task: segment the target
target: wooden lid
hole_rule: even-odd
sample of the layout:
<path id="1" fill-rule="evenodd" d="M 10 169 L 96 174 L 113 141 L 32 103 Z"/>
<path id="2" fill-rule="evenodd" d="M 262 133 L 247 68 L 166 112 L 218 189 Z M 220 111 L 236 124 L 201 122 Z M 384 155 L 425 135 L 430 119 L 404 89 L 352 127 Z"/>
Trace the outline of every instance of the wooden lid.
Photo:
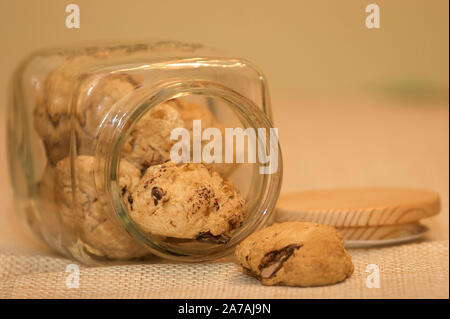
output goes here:
<path id="1" fill-rule="evenodd" d="M 380 188 L 350 188 L 307 191 L 280 196 L 276 207 L 277 211 L 274 222 L 295 221 L 309 221 L 341 227 L 351 227 L 368 226 L 389 225 L 413 222 L 438 214 L 440 210 L 440 198 L 437 193 L 425 190 L 416 189 L 379 187 Z"/>

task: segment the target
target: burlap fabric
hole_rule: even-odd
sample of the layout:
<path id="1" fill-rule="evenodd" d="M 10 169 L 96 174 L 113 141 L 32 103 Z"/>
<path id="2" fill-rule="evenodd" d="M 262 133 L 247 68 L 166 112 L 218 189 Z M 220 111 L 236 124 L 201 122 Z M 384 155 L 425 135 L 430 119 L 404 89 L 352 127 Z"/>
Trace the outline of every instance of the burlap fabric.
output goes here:
<path id="1" fill-rule="evenodd" d="M 243 274 L 233 262 L 208 263 L 202 264 L 161 263 L 95 267 L 80 267 L 79 288 L 67 288 L 66 281 L 69 274 L 66 270 L 67 265 L 75 263 L 67 259 L 47 256 L 31 255 L 0 254 L 0 297 L 5 298 L 189 298 L 449 298 L 449 292 L 449 246 L 448 241 L 433 241 L 381 248 L 350 250 L 355 267 L 355 272 L 351 278 L 340 284 L 325 287 L 305 288 L 283 287 L 264 287 L 257 280 Z M 378 265 L 380 272 L 380 288 L 368 288 L 366 283 L 369 273 L 365 270 L 369 264 Z"/>

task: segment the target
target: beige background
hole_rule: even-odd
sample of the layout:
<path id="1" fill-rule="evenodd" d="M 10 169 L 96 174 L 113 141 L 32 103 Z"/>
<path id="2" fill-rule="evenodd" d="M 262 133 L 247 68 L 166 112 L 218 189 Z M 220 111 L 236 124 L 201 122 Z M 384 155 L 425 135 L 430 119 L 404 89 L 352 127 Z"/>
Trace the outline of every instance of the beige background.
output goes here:
<path id="1" fill-rule="evenodd" d="M 431 238 L 448 239 L 449 132 L 448 113 L 448 0 L 384 1 L 246 1 L 120 1 L 0 0 L 0 124 L 0 250 L 36 252 L 44 248 L 21 233 L 13 216 L 9 192 L 5 148 L 5 110 L 7 99 L 7 85 L 13 69 L 22 58 L 37 48 L 49 46 L 121 39 L 170 39 L 197 42 L 252 60 L 264 70 L 271 86 L 276 125 L 279 129 L 284 159 L 285 177 L 282 192 L 314 188 L 367 185 L 388 185 L 430 188 L 439 192 L 443 200 L 443 210 L 440 216 L 427 222 L 432 227 Z M 381 30 L 370 30 L 364 27 L 365 5 L 376 2 L 381 7 Z M 81 30 L 65 29 L 65 5 L 72 2 L 79 4 L 81 11 Z"/>

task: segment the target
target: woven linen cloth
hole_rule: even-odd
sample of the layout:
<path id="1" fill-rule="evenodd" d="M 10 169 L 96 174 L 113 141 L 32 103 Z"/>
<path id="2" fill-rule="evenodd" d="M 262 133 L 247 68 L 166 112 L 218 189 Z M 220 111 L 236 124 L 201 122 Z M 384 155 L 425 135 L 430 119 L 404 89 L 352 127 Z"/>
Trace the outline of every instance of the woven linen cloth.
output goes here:
<path id="1" fill-rule="evenodd" d="M 350 250 L 356 270 L 350 279 L 336 285 L 308 288 L 273 286 L 263 286 L 255 279 L 244 274 L 237 265 L 231 262 L 199 263 L 169 263 L 135 264 L 111 266 L 91 267 L 80 266 L 79 288 L 67 288 L 66 281 L 69 274 L 66 270 L 67 265 L 75 263 L 71 260 L 55 257 L 0 254 L 0 298 L 7 298 L 449 298 L 449 241 L 434 241 L 379 248 Z M 365 271 L 370 263 L 378 266 L 380 275 L 379 288 L 368 288 L 366 282 L 370 272 Z"/>

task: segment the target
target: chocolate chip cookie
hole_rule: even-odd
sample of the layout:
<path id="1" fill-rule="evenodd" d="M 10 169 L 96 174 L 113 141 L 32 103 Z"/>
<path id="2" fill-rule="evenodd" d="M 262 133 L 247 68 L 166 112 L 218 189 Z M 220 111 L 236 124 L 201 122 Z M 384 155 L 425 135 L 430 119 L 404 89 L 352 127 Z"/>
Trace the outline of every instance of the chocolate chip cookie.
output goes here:
<path id="1" fill-rule="evenodd" d="M 85 243 L 88 250 L 92 253 L 99 256 L 116 259 L 126 259 L 139 257 L 148 254 L 148 250 L 133 239 L 117 221 L 108 212 L 96 191 L 94 177 L 94 156 L 77 156 L 74 165 L 74 171 L 71 171 L 70 157 L 62 160 L 57 163 L 56 169 L 59 211 L 63 222 L 79 233 L 81 240 Z M 119 183 L 124 197 L 128 197 L 128 193 L 139 181 L 140 171 L 132 165 L 122 159 L 120 166 Z M 73 184 L 71 177 L 73 173 L 75 178 L 75 192 L 72 191 Z"/>
<path id="2" fill-rule="evenodd" d="M 222 131 L 224 138 L 224 126 L 216 121 L 212 113 L 206 108 L 195 102 L 187 102 L 180 99 L 173 99 L 154 107 L 146 113 L 142 117 L 133 128 L 128 138 L 125 143 L 122 156 L 128 161 L 144 172 L 150 166 L 163 163 L 170 160 L 170 153 L 172 146 L 178 141 L 170 139 L 172 130 L 178 128 L 185 128 L 189 133 L 191 137 L 191 141 L 190 150 L 192 159 L 193 145 L 192 146 L 193 137 L 193 120 L 201 120 L 202 130 L 214 127 Z M 213 163 L 207 165 L 212 167 L 224 177 L 229 175 L 237 165 L 234 163 Z M 202 147 L 206 145 L 209 141 L 202 140 Z"/>
<path id="3" fill-rule="evenodd" d="M 247 214 L 246 201 L 230 182 L 226 181 L 213 169 L 202 164 L 189 163 L 178 166 L 171 161 L 162 164 L 149 167 L 139 182 L 125 200 L 131 217 L 143 230 L 152 234 L 176 238 L 195 239 L 220 244 L 224 244 L 229 241 L 232 231 L 241 225 Z"/>
<path id="4" fill-rule="evenodd" d="M 124 145 L 122 157 L 134 165 L 141 170 L 144 171 L 150 166 L 162 163 L 170 159 L 170 153 L 171 147 L 177 142 L 170 139 L 171 131 L 176 128 L 180 128 L 184 127 L 184 121 L 180 113 L 176 108 L 173 102 L 168 102 L 155 106 L 150 110 L 136 123 Z"/>
<path id="5" fill-rule="evenodd" d="M 344 280 L 352 274 L 354 268 L 349 254 L 344 248 L 344 242 L 340 233 L 334 227 L 306 222 L 287 222 L 270 226 L 251 235 L 237 246 L 235 255 L 239 263 L 247 273 L 257 278 L 265 285 L 310 286 L 316 286 L 334 284 Z"/>
<path id="6" fill-rule="evenodd" d="M 83 82 L 81 86 L 77 88 L 75 78 L 79 76 L 80 70 L 94 62 L 96 58 L 89 56 L 69 57 L 46 78 L 43 87 L 37 97 L 37 103 L 34 113 L 34 128 L 43 141 L 49 163 L 54 165 L 68 155 L 71 135 L 71 130 L 74 129 L 79 154 L 91 154 L 91 145 L 102 119 L 116 102 L 130 93 L 139 85 L 139 79 L 125 74 L 118 74 Z M 69 109 L 71 100 L 77 89 L 80 100 L 72 102 L 76 106 L 74 110 Z M 84 100 L 80 101 L 82 96 Z"/>

